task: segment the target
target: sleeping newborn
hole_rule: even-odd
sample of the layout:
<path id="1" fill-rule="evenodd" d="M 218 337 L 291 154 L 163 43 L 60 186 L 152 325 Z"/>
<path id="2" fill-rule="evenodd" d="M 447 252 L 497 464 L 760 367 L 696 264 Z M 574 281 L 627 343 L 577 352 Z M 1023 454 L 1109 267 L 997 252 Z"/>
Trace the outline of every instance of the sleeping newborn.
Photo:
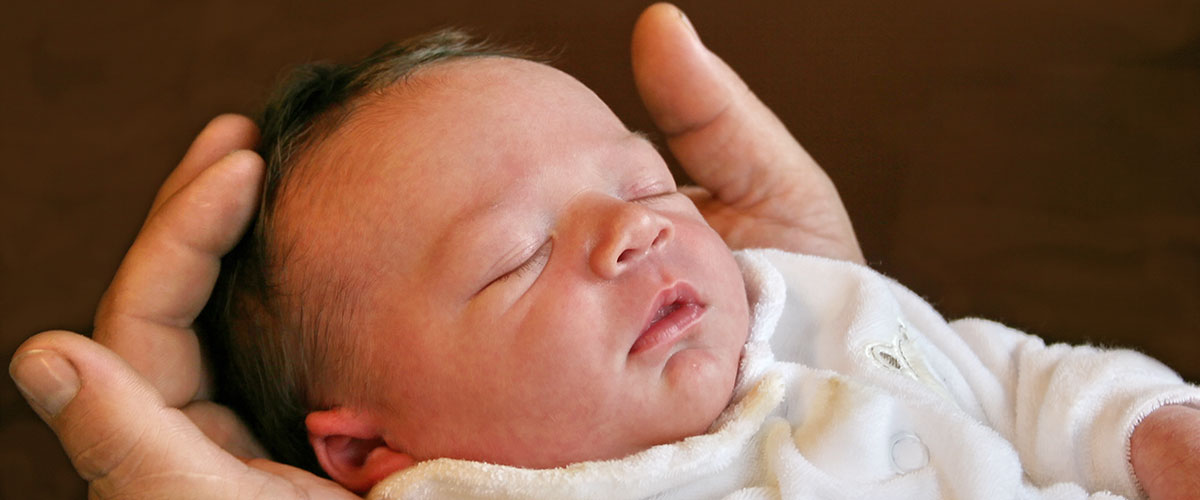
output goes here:
<path id="1" fill-rule="evenodd" d="M 264 152 L 270 164 L 266 202 L 257 228 L 226 263 L 215 303 L 223 306 L 214 330 L 229 331 L 237 387 L 266 445 L 281 458 L 297 464 L 310 441 L 325 472 L 360 491 L 386 473 L 416 461 L 448 457 L 539 468 L 614 457 L 704 432 L 729 402 L 747 329 L 747 303 L 740 273 L 730 251 L 677 187 L 662 157 L 648 140 L 628 130 L 598 97 L 574 78 L 548 66 L 515 57 L 497 56 L 452 34 L 443 34 L 377 63 L 384 67 L 419 58 L 401 73 L 383 69 L 359 94 L 316 114 L 295 145 L 281 152 L 268 114 L 264 128 Z M 272 109 L 309 105 L 318 98 L 307 95 L 277 104 Z M 352 466 L 368 469 L 363 480 L 341 477 Z M 235 260 L 249 253 L 258 258 L 248 264 Z"/>
<path id="2" fill-rule="evenodd" d="M 1198 404 L 1200 393 L 1159 363 L 1133 352 L 1046 345 L 1038 338 L 978 319 L 947 323 L 914 293 L 860 265 L 774 251 L 731 252 L 677 187 L 662 157 L 642 135 L 629 131 L 595 94 L 561 71 L 451 32 L 443 32 L 382 50 L 353 66 L 308 66 L 278 92 L 264 113 L 262 151 L 268 167 L 259 217 L 226 260 L 201 322 L 224 401 L 243 415 L 275 459 L 325 474 L 351 490 L 381 498 L 951 498 L 1115 498 L 1140 495 L 1129 461 L 1130 434 L 1141 419 L 1164 404 Z"/>

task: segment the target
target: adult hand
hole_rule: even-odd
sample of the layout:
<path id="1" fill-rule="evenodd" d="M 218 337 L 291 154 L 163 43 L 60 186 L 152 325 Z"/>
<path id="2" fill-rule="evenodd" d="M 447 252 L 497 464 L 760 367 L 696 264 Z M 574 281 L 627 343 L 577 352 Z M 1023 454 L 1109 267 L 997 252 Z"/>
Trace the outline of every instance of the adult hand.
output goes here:
<path id="1" fill-rule="evenodd" d="M 640 18 L 633 33 L 632 56 L 634 75 L 641 97 L 659 129 L 666 135 L 669 148 L 689 175 L 700 185 L 686 190 L 706 218 L 732 248 L 769 247 L 863 263 L 863 257 L 845 209 L 830 179 L 776 118 L 721 59 L 706 49 L 681 11 L 669 4 L 661 3 L 649 7 Z"/>
<path id="2" fill-rule="evenodd" d="M 203 131 L 158 194 L 148 218 L 105 295 L 95 321 L 95 342 L 72 332 L 48 331 L 30 338 L 16 352 L 9 371 L 38 414 L 54 429 L 78 472 L 89 484 L 89 498 L 241 498 L 286 497 L 356 498 L 340 486 L 300 470 L 261 459 L 261 449 L 229 410 L 204 400 L 209 393 L 193 322 L 215 283 L 220 257 L 237 241 L 255 211 L 262 171 L 261 158 L 250 152 L 236 150 L 252 146 L 258 134 L 253 124 L 241 116 L 220 116 Z"/>

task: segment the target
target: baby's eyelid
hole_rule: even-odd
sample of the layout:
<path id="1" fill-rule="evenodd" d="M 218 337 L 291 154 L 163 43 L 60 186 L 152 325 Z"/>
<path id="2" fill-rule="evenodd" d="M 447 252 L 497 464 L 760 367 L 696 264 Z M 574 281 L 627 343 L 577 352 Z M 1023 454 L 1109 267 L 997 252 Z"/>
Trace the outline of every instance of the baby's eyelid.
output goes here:
<path id="1" fill-rule="evenodd" d="M 673 195 L 680 194 L 673 186 L 670 190 L 644 196 L 631 200 L 636 203 L 651 203 L 669 200 Z"/>
<path id="2" fill-rule="evenodd" d="M 667 184 L 657 184 L 649 189 L 641 190 L 634 195 L 630 201 L 641 201 L 664 197 L 678 192 L 677 187 L 674 182 Z"/>
<path id="3" fill-rule="evenodd" d="M 669 176 L 660 176 L 656 175 L 652 177 L 641 179 L 640 181 L 627 186 L 623 191 L 625 199 L 633 201 L 648 198 L 670 194 L 677 191 L 677 184 L 673 178 Z"/>
<path id="4" fill-rule="evenodd" d="M 545 260 L 549 256 L 552 245 L 552 241 L 548 240 L 540 247 L 528 258 L 516 267 L 508 271 L 491 281 L 487 286 L 523 275 L 528 272 L 533 270 L 537 265 Z"/>

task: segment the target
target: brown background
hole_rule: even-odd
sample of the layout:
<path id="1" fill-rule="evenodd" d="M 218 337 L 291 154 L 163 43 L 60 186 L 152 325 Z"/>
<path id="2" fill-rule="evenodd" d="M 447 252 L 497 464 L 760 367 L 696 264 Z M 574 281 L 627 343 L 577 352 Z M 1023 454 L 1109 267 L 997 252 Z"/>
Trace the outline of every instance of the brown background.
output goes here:
<path id="1" fill-rule="evenodd" d="M 681 1 L 708 45 L 725 58 L 778 114 L 840 186 L 869 262 L 927 297 L 949 317 L 977 314 L 1057 340 L 1137 347 L 1162 359 L 1194 381 L 1200 380 L 1200 149 L 1200 1 L 1182 1 L 841 1 L 807 0 L 758 2 Z M 504 40 L 563 50 L 557 64 L 595 89 L 634 128 L 651 130 L 628 74 L 628 34 L 643 1 L 519 3 L 444 1 L 418 7 L 404 2 L 139 2 L 18 3 L 8 6 L 1 22 L 0 117 L 0 357 L 8 358 L 24 337 L 49 327 L 88 331 L 92 312 L 159 184 L 205 121 L 221 112 L 252 112 L 285 66 L 307 60 L 352 58 L 391 40 L 447 25 L 467 26 Z M 53 438 L 6 379 L 0 385 L 0 498 L 83 498 L 85 492 Z"/>

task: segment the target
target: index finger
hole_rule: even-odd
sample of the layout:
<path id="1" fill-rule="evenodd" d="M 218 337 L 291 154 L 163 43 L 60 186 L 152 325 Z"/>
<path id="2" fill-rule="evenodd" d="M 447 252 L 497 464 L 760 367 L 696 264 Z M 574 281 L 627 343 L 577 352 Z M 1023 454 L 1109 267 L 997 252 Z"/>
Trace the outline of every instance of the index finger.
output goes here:
<path id="1" fill-rule="evenodd" d="M 226 156 L 201 172 L 190 182 L 166 199 L 150 216 L 123 261 L 112 283 L 102 299 L 95 322 L 94 338 L 124 358 L 160 391 L 168 406 L 180 407 L 203 392 L 205 377 L 199 343 L 191 325 L 208 299 L 217 278 L 221 257 L 235 245 L 255 213 L 263 171 L 262 161 L 254 152 L 240 151 Z"/>
<path id="2" fill-rule="evenodd" d="M 257 144 L 260 135 L 257 126 L 247 117 L 235 114 L 223 114 L 212 119 L 197 136 L 179 164 L 166 179 L 157 193 L 149 213 L 153 214 L 169 198 L 224 156 L 238 149 L 253 149 Z"/>

